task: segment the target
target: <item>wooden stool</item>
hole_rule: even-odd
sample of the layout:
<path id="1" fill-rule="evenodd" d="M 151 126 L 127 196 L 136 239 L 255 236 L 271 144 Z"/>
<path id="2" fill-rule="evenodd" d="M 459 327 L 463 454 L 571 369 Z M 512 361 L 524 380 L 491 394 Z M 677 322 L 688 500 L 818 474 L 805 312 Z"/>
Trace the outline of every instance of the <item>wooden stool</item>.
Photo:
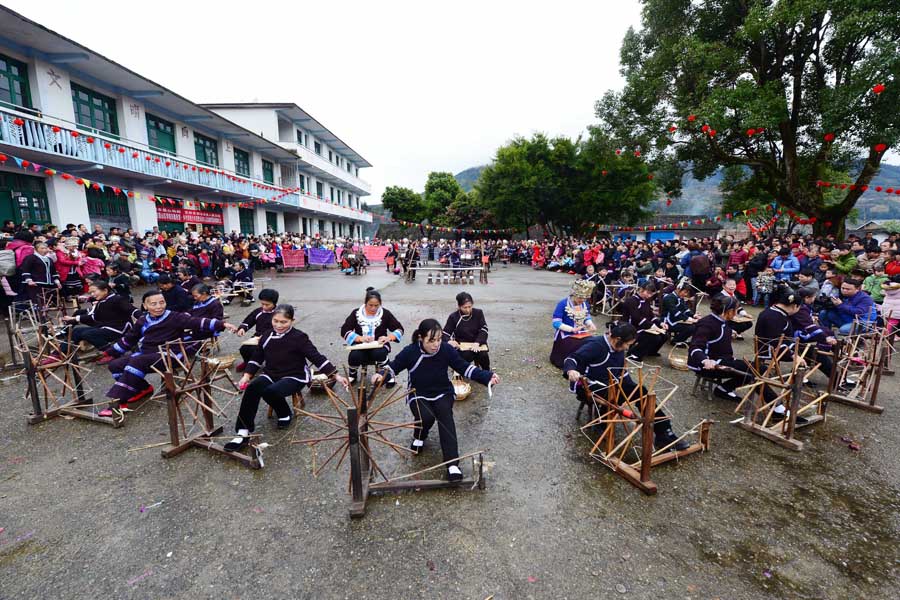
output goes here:
<path id="1" fill-rule="evenodd" d="M 301 392 L 297 392 L 292 395 L 292 406 L 295 414 L 300 409 L 305 408 L 305 401 L 303 396 Z M 273 418 L 273 410 L 271 406 L 268 406 L 267 413 L 268 418 Z"/>
<path id="2" fill-rule="evenodd" d="M 700 374 L 696 375 L 694 385 L 692 389 L 692 395 L 696 396 L 698 391 L 705 391 L 708 400 L 712 400 L 714 397 L 714 390 L 717 383 L 714 379 L 701 377 Z"/>

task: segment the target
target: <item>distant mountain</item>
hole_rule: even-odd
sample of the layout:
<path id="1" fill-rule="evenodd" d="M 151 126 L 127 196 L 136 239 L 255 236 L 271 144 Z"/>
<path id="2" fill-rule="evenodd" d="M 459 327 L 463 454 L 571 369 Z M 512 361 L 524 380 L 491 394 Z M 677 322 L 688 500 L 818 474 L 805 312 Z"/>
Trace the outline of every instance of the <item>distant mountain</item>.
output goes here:
<path id="1" fill-rule="evenodd" d="M 719 213 L 722 202 L 722 194 L 718 187 L 722 179 L 721 170 L 702 182 L 687 176 L 683 181 L 682 197 L 673 199 L 672 204 L 667 207 L 663 204 L 659 212 L 663 214 L 715 215 Z M 856 204 L 858 215 L 857 221 L 864 222 L 869 220 L 900 219 L 900 198 L 869 190 Z M 882 164 L 879 174 L 874 178 L 872 187 L 880 185 L 885 188 L 892 187 L 896 189 L 900 186 L 900 165 Z"/>
<path id="2" fill-rule="evenodd" d="M 719 215 L 723 195 L 719 189 L 723 176 L 721 169 L 703 181 L 699 181 L 690 176 L 685 176 L 682 185 L 682 197 L 673 199 L 672 204 L 667 207 L 663 202 L 658 214 L 669 215 Z M 859 213 L 857 221 L 864 222 L 869 220 L 900 219 L 900 197 L 870 191 L 863 195 L 855 207 Z M 900 189 L 900 165 L 882 164 L 879 174 L 873 180 L 873 185 L 878 185 Z M 472 189 L 486 165 L 468 168 L 454 176 L 464 190 L 468 192 Z"/>
<path id="3" fill-rule="evenodd" d="M 468 192 L 472 190 L 480 175 L 486 165 L 469 168 L 455 175 L 455 178 L 464 191 Z"/>

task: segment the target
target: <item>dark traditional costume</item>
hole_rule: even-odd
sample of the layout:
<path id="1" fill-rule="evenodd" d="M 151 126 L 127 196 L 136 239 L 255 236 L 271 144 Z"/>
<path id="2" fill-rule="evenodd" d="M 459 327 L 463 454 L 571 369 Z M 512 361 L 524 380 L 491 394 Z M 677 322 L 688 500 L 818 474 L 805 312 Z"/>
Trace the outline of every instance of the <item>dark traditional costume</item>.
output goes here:
<path id="1" fill-rule="evenodd" d="M 450 314 L 443 329 L 443 336 L 445 341 L 453 340 L 459 343 L 473 343 L 486 346 L 488 337 L 488 327 L 482 310 L 473 308 L 469 315 L 464 315 L 458 310 Z M 484 370 L 490 370 L 490 358 L 487 350 L 480 351 L 458 350 L 461 357 L 468 362 L 472 362 Z"/>

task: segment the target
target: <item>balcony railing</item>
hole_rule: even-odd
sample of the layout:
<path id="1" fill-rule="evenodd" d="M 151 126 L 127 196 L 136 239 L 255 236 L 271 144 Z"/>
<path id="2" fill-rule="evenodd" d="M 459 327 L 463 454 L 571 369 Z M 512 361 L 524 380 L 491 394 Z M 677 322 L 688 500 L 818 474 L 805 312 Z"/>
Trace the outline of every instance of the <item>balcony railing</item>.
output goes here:
<path id="1" fill-rule="evenodd" d="M 147 147 L 135 142 L 128 142 L 98 133 L 86 133 L 79 129 L 65 127 L 67 122 L 0 107 L 0 143 L 47 154 L 125 170 L 172 181 L 195 185 L 252 198 L 263 198 L 274 203 L 297 208 L 304 208 L 333 216 L 368 222 L 373 221 L 370 213 L 333 204 L 295 190 L 285 190 L 266 183 L 180 157 L 152 151 Z"/>
<path id="2" fill-rule="evenodd" d="M 357 176 L 352 172 L 329 161 L 324 157 L 315 153 L 313 149 L 292 140 L 278 141 L 283 146 L 297 153 L 300 159 L 309 164 L 314 168 L 327 173 L 337 178 L 353 188 L 356 193 L 366 195 L 371 194 L 371 188 L 370 184 Z"/>

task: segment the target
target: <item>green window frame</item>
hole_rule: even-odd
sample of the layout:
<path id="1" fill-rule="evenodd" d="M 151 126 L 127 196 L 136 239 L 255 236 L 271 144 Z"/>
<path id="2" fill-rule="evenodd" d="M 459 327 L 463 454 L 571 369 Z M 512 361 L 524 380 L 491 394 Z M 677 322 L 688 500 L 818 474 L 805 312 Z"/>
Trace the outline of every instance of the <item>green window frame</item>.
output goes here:
<path id="1" fill-rule="evenodd" d="M 250 156 L 248 152 L 235 148 L 234 149 L 235 172 L 240 175 L 247 177 L 250 177 Z"/>
<path id="2" fill-rule="evenodd" d="M 75 112 L 75 119 L 78 125 L 88 129 L 107 133 L 115 136 L 119 135 L 116 105 L 116 100 L 112 98 L 99 93 L 72 82 L 71 86 L 73 105 Z"/>
<path id="3" fill-rule="evenodd" d="M 175 155 L 176 151 L 175 132 L 175 125 L 172 123 L 146 112 L 146 119 L 148 138 L 148 144 L 151 148 Z"/>
<path id="4" fill-rule="evenodd" d="M 322 182 L 317 182 L 316 185 L 316 195 L 319 199 L 323 198 L 324 191 L 323 184 Z"/>
<path id="5" fill-rule="evenodd" d="M 250 208 L 239 208 L 239 225 L 241 233 L 251 235 L 255 234 L 255 220 L 254 209 Z"/>
<path id="6" fill-rule="evenodd" d="M 124 194 L 116 194 L 111 188 L 107 187 L 102 190 L 94 190 L 92 187 L 85 190 L 89 216 L 94 217 L 129 217 L 130 215 L 128 208 L 127 196 Z"/>
<path id="7" fill-rule="evenodd" d="M 321 144 L 318 142 L 314 142 L 314 150 L 317 155 L 321 155 Z"/>
<path id="8" fill-rule="evenodd" d="M 194 132 L 195 157 L 198 162 L 208 166 L 219 167 L 218 152 L 218 144 L 216 140 Z"/>
<path id="9" fill-rule="evenodd" d="M 0 105 L 5 105 L 13 107 L 19 107 L 32 108 L 28 75 L 27 64 L 0 54 Z"/>
<path id="10" fill-rule="evenodd" d="M 274 164 L 271 162 L 266 160 L 262 160 L 262 169 L 264 183 L 265 182 L 269 184 L 274 184 Z"/>
<path id="11" fill-rule="evenodd" d="M 266 219 L 267 227 L 268 228 L 277 233 L 278 231 L 278 224 L 277 213 L 270 211 L 266 211 L 265 215 Z"/>

